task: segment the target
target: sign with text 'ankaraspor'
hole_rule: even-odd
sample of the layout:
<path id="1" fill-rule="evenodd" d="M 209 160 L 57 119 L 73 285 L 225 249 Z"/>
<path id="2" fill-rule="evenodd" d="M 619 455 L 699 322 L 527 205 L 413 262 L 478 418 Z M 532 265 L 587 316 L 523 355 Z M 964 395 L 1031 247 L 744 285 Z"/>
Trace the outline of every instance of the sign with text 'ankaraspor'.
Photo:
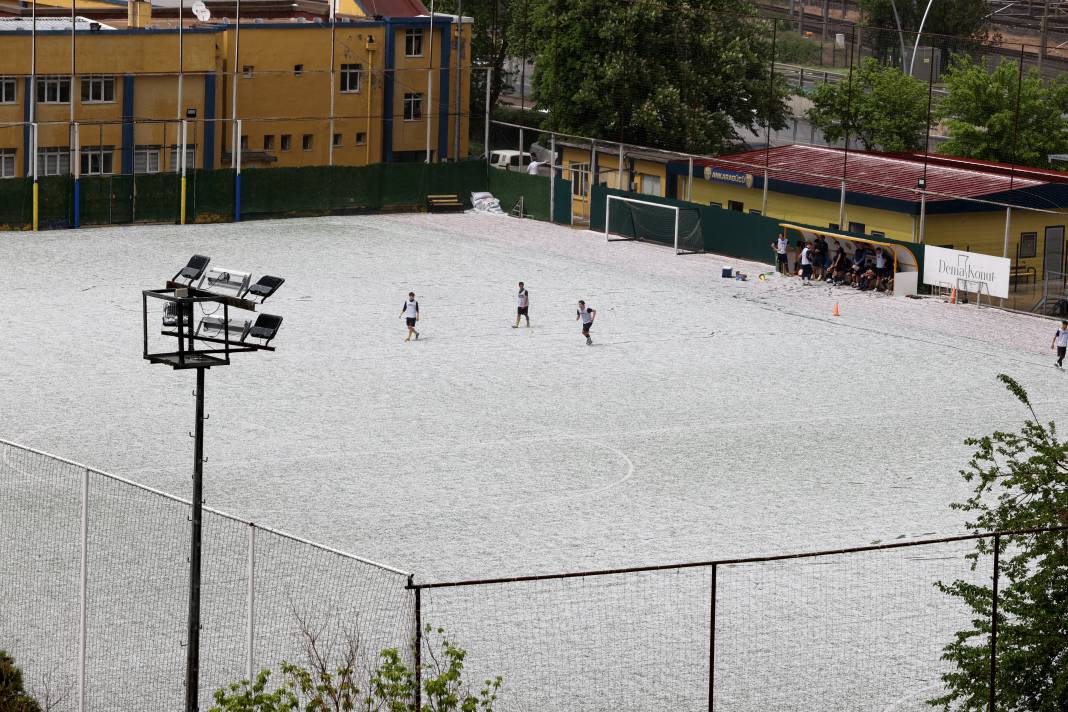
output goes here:
<path id="1" fill-rule="evenodd" d="M 724 169 L 710 166 L 706 166 L 704 172 L 705 179 L 709 181 L 729 184 L 752 188 L 753 184 L 753 177 L 751 174 Z"/>
<path id="2" fill-rule="evenodd" d="M 1011 261 L 1006 258 L 977 253 L 961 251 L 926 245 L 924 253 L 924 265 L 923 280 L 925 284 L 935 286 L 940 285 L 960 289 L 967 292 L 982 292 L 994 297 L 1008 298 Z"/>

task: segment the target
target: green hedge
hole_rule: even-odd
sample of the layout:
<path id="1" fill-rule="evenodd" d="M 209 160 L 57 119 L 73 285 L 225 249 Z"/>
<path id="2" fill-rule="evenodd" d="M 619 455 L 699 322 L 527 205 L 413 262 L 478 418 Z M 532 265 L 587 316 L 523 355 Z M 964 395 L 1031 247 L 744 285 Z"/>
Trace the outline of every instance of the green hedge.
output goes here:
<path id="1" fill-rule="evenodd" d="M 779 220 L 673 199 L 655 197 L 607 188 L 601 184 L 593 187 L 590 229 L 604 231 L 605 223 L 605 205 L 608 195 L 617 195 L 665 205 L 680 207 L 686 210 L 686 219 L 680 214 L 680 220 L 699 220 L 702 246 L 705 251 L 743 259 L 765 262 L 770 261 L 770 245 L 779 233 Z M 618 224 L 613 216 L 613 230 L 626 234 L 626 225 Z M 674 220 L 673 215 L 665 211 L 664 220 Z M 689 227 L 684 223 L 680 228 L 680 233 Z"/>
<path id="2" fill-rule="evenodd" d="M 770 264 L 772 260 L 771 245 L 781 231 L 780 224 L 787 221 L 673 199 L 654 197 L 607 188 L 597 184 L 593 189 L 590 229 L 603 231 L 605 223 L 605 205 L 608 195 L 618 195 L 683 208 L 689 216 L 679 215 L 683 223 L 694 214 L 699 218 L 704 251 L 732 257 Z M 923 269 L 923 245 L 887 238 L 878 238 L 879 242 L 901 245 L 909 248 L 915 257 L 921 274 Z M 793 223 L 803 228 L 809 228 L 838 236 L 846 240 L 853 238 L 872 240 L 871 236 L 827 229 L 822 227 Z M 629 226 L 623 217 L 618 218 L 613 210 L 612 227 L 616 233 L 633 235 L 633 226 Z M 665 222 L 674 220 L 664 211 L 665 215 L 657 219 Z"/>
<path id="3" fill-rule="evenodd" d="M 509 213 L 521 197 L 524 203 L 524 213 L 538 220 L 549 221 L 549 204 L 550 180 L 549 176 L 538 176 L 525 173 L 492 168 L 489 175 L 489 190 L 500 202 L 501 208 Z"/>
<path id="4" fill-rule="evenodd" d="M 541 220 L 549 220 L 549 178 L 489 169 L 484 159 L 437 164 L 407 163 L 325 167 L 249 169 L 242 173 L 242 217 L 256 218 L 390 210 L 424 210 L 428 194 L 456 194 L 470 208 L 470 193 L 489 190 L 499 197 L 507 210 L 522 194 L 527 214 Z M 80 184 L 80 219 L 82 225 L 102 225 L 141 222 L 178 222 L 179 215 L 180 178 L 172 173 L 82 177 Z M 187 223 L 233 221 L 235 176 L 231 169 L 191 171 L 187 178 Z M 73 222 L 73 182 L 70 176 L 40 178 L 39 220 L 42 227 L 69 227 Z M 23 230 L 32 224 L 32 181 L 28 179 L 0 180 L 0 227 Z M 570 181 L 557 180 L 556 221 L 570 224 Z"/>
<path id="5" fill-rule="evenodd" d="M 0 228 L 9 229 L 24 229 L 32 226 L 32 180 L 28 178 L 12 178 L 0 180 Z"/>

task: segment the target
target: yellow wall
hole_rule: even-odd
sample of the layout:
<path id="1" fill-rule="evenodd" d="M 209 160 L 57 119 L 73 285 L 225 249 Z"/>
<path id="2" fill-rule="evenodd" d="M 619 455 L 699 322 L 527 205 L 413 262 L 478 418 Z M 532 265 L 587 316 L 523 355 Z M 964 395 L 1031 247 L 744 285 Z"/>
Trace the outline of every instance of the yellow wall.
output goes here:
<path id="1" fill-rule="evenodd" d="M 769 191 L 766 213 L 769 217 L 821 227 L 839 223 L 840 207 L 838 201 L 828 201 Z M 844 229 L 851 221 L 864 224 L 866 234 L 877 230 L 890 238 L 907 241 L 913 241 L 914 220 L 911 215 L 890 211 L 853 205 L 846 203 Z M 727 208 L 729 200 L 743 203 L 743 212 L 762 209 L 763 190 L 708 181 L 701 178 L 695 178 L 693 182 L 693 201 L 705 204 L 716 202 Z M 679 176 L 678 195 L 686 196 L 685 177 Z"/>
<path id="2" fill-rule="evenodd" d="M 960 249 L 1002 256 L 1004 250 L 1005 210 L 997 210 L 965 214 L 929 215 L 926 220 L 925 243 L 942 246 L 952 245 L 954 249 Z M 1027 232 L 1037 232 L 1036 257 L 1019 259 L 1019 265 L 1034 267 L 1040 275 L 1044 270 L 1063 271 L 1064 265 L 1045 265 L 1043 258 L 1046 227 L 1068 226 L 1068 216 L 1019 210 L 1014 210 L 1011 218 L 1007 256 L 1016 264 L 1017 249 L 1021 234 Z"/>

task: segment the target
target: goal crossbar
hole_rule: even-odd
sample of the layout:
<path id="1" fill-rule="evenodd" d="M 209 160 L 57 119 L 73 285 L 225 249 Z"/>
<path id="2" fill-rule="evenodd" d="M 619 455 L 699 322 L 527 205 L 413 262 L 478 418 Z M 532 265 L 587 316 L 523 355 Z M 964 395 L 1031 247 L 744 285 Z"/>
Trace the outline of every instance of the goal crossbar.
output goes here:
<path id="1" fill-rule="evenodd" d="M 628 203 L 642 205 L 670 210 L 674 212 L 674 248 L 677 255 L 679 252 L 680 207 L 661 203 L 614 195 L 608 195 L 606 199 L 605 228 L 605 236 L 607 241 L 612 241 L 610 226 L 612 200 Z M 631 238 L 616 238 L 619 239 L 641 239 L 636 235 Z M 637 225 L 635 229 L 637 232 Z"/>

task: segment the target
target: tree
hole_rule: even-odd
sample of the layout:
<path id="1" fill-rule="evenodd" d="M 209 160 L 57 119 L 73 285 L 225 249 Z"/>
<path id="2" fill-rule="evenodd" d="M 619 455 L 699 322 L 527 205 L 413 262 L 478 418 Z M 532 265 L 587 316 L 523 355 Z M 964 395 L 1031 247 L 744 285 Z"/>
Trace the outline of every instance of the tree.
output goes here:
<path id="1" fill-rule="evenodd" d="M 39 704 L 24 690 L 22 672 L 15 664 L 14 660 L 6 651 L 0 650 L 0 712 L 42 712 Z"/>
<path id="2" fill-rule="evenodd" d="M 770 77 L 771 23 L 757 19 L 749 2 L 733 3 L 728 0 L 634 0 L 626 2 L 603 2 L 599 0 L 532 0 L 531 31 L 540 40 L 535 53 L 534 93 L 539 106 L 548 111 L 548 128 L 562 132 L 694 152 L 709 152 L 726 150 L 739 139 L 735 126 L 753 130 L 769 121 L 774 128 L 786 127 L 788 89 L 782 79 Z"/>
<path id="3" fill-rule="evenodd" d="M 535 0 L 438 0 L 434 8 L 437 13 L 462 14 L 473 19 L 470 60 L 472 64 L 470 95 L 463 100 L 461 111 L 469 111 L 472 119 L 470 123 L 472 143 L 482 144 L 483 118 L 485 114 L 487 69 L 490 83 L 489 106 L 495 109 L 502 93 L 511 89 L 514 78 L 504 68 L 506 59 L 516 57 L 529 58 L 536 44 L 536 38 L 532 36 L 530 24 L 531 7 Z M 524 122 L 530 124 L 529 115 Z M 451 101 L 455 104 L 455 95 Z"/>
<path id="4" fill-rule="evenodd" d="M 916 36 L 928 6 L 927 0 L 859 0 L 863 23 L 869 27 L 894 29 L 865 30 L 880 57 L 893 58 L 904 71 L 908 69 L 916 43 Z M 943 59 L 947 59 L 950 52 L 968 49 L 987 36 L 990 25 L 990 10 L 986 0 L 940 0 L 932 3 L 922 30 L 921 45 L 942 49 Z"/>
<path id="5" fill-rule="evenodd" d="M 807 118 L 832 143 L 847 137 L 859 140 L 866 150 L 879 149 L 890 152 L 903 152 L 919 150 L 924 147 L 926 132 L 930 125 L 928 119 L 928 99 L 926 85 L 892 67 L 882 66 L 873 58 L 866 58 L 853 71 L 851 79 L 817 86 L 810 96 L 813 106 L 807 111 Z"/>
<path id="6" fill-rule="evenodd" d="M 997 709 L 1016 712 L 1062 712 L 1068 708 L 1068 531 L 1050 531 L 1001 538 L 997 649 Z M 952 506 L 976 516 L 967 526 L 971 531 L 999 531 L 1068 526 L 1068 441 L 1059 440 L 1054 422 L 1042 425 L 1023 387 L 1002 373 L 998 377 L 1032 415 L 1018 432 L 998 432 L 965 442 L 977 448 L 962 476 L 976 487 L 970 499 Z M 944 648 L 943 657 L 956 667 L 941 677 L 948 692 L 928 703 L 945 710 L 979 711 L 988 709 L 991 619 L 993 599 L 992 587 L 959 580 L 938 586 L 944 592 L 963 601 L 972 610 L 972 627 L 957 633 L 954 640 Z M 981 558 L 993 555 L 993 539 L 978 539 L 975 551 L 968 555 L 973 569 Z"/>
<path id="7" fill-rule="evenodd" d="M 991 73 L 966 57 L 956 56 L 946 73 L 947 96 L 939 103 L 938 114 L 947 126 L 950 139 L 938 147 L 941 153 L 994 161 L 1041 167 L 1050 167 L 1048 155 L 1068 151 L 1068 123 L 1063 116 L 1068 110 L 1068 84 L 1059 76 L 1051 81 L 1044 81 L 1039 71 L 1033 68 L 1021 76 L 1018 61 L 1004 59 Z"/>

